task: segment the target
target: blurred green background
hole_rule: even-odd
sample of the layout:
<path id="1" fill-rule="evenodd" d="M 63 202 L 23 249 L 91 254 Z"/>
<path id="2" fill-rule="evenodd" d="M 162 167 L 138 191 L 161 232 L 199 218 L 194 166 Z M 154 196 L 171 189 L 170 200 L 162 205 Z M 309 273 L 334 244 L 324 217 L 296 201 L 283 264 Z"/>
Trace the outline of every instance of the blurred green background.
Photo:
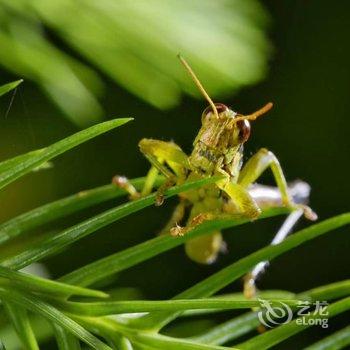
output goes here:
<path id="1" fill-rule="evenodd" d="M 135 117 L 134 122 L 78 148 L 55 160 L 53 168 L 26 176 L 0 193 L 2 221 L 39 205 L 84 189 L 108 183 L 114 174 L 124 174 L 131 178 L 145 175 L 149 165 L 138 151 L 137 143 L 143 136 L 175 141 L 187 152 L 191 152 L 191 144 L 200 125 L 200 115 L 206 104 L 198 95 L 176 58 L 176 53 L 181 51 L 216 101 L 222 102 L 243 113 L 252 111 L 271 100 L 275 105 L 273 111 L 253 125 L 252 136 L 246 147 L 247 158 L 261 147 L 267 147 L 277 155 L 289 180 L 300 178 L 312 185 L 311 205 L 322 219 L 350 210 L 349 198 L 350 104 L 350 44 L 349 37 L 350 3 L 343 1 L 329 3 L 325 1 L 235 1 L 201 2 L 151 1 L 146 7 L 146 2 L 108 1 L 12 1 L 0 0 L 0 44 L 1 84 L 24 76 L 26 82 L 13 94 L 0 99 L 0 158 L 4 159 L 51 143 L 105 117 Z M 181 248 L 159 256 L 118 276 L 114 285 L 138 288 L 146 298 L 168 298 L 233 261 L 263 246 L 272 238 L 282 219 L 269 220 L 230 230 L 224 234 L 230 251 L 211 266 L 199 266 L 188 259 Z M 299 291 L 349 277 L 349 253 L 350 241 L 348 229 L 344 228 L 288 253 L 275 260 L 259 284 L 260 289 L 275 288 Z M 82 240 L 46 262 L 52 276 L 57 277 L 89 262 L 150 238 L 162 227 L 176 202 L 170 199 L 162 208 L 149 208 Z M 294 343 L 283 342 L 283 349 L 294 349 L 319 337 L 320 329 L 312 329 L 292 339 Z M 111 202 L 70 218 L 72 223 L 116 204 Z M 331 331 L 335 321 L 339 320 L 338 328 L 348 320 L 343 316 L 330 321 L 330 330 L 322 330 L 322 336 Z M 48 230 L 59 230 L 71 223 L 59 222 Z M 81 11 L 73 12 L 72 5 L 81 6 Z M 241 285 L 236 284 L 228 290 L 240 290 Z"/>

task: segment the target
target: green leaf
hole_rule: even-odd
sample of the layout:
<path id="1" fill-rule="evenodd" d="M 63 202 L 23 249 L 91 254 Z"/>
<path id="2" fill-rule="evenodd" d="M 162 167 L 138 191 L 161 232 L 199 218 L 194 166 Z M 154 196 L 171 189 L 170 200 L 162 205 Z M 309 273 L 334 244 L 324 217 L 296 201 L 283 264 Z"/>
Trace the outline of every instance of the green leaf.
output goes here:
<path id="1" fill-rule="evenodd" d="M 70 58 L 64 53 L 59 51 L 52 42 L 42 35 L 35 20 L 33 24 L 33 17 L 23 21 L 18 21 L 15 16 L 9 15 L 7 18 L 6 23 L 16 28 L 17 35 L 12 35 L 10 31 L 4 30 L 0 31 L 0 44 L 6 55 L 1 55 L 0 60 L 5 67 L 15 73 L 23 75 L 25 78 L 35 80 L 44 91 L 72 121 L 81 127 L 85 127 L 93 124 L 101 120 L 102 115 L 102 109 L 93 93 L 98 94 L 101 88 L 101 82 L 94 73 L 93 81 L 87 86 L 87 81 L 83 82 L 85 78 L 90 79 L 92 71 L 85 66 L 83 70 L 84 78 L 76 72 L 81 66 L 77 61 Z M 1 3 L 1 10 L 3 10 L 4 0 Z M 17 6 L 22 1 L 16 1 Z M 74 64 L 78 69 L 72 69 Z M 29 14 L 26 10 L 25 15 Z"/>
<path id="2" fill-rule="evenodd" d="M 151 332 L 147 332 L 135 330 L 116 322 L 112 319 L 105 317 L 92 318 L 73 315 L 71 315 L 87 328 L 93 329 L 96 332 L 101 335 L 118 333 L 123 335 L 129 339 L 132 344 L 142 349 L 154 349 L 158 350 L 171 349 L 176 350 L 180 349 L 189 350 L 222 350 L 230 348 L 217 346 L 200 344 L 201 343 L 196 343 L 190 340 L 174 338 Z"/>
<path id="3" fill-rule="evenodd" d="M 9 92 L 14 89 L 20 84 L 24 81 L 21 78 L 20 80 L 14 81 L 1 86 L 0 87 L 0 96 L 1 96 Z"/>
<path id="4" fill-rule="evenodd" d="M 282 290 L 266 290 L 262 291 L 257 291 L 256 298 L 265 299 L 296 299 L 296 294 L 294 293 Z M 221 310 L 209 309 L 198 309 L 196 310 L 188 310 L 182 313 L 181 317 L 204 315 L 214 313 Z M 212 298 L 231 298 L 237 300 L 247 300 L 243 293 L 232 293 L 228 294 L 221 294 L 213 296 Z M 309 299 L 309 297 L 305 295 L 305 297 L 298 299 Z"/>
<path id="5" fill-rule="evenodd" d="M 208 234 L 216 230 L 232 227 L 249 222 L 249 220 L 241 217 L 237 218 L 234 217 L 229 220 L 214 220 L 205 222 L 192 230 L 187 232 L 185 236 L 175 238 L 169 235 L 159 236 L 142 243 L 106 257 L 78 269 L 60 278 L 59 280 L 66 283 L 84 286 L 90 285 L 116 273 L 126 269 L 150 258 L 182 244 L 188 240 L 203 235 Z M 265 211 L 260 215 L 259 219 L 261 219 L 277 215 L 285 214 L 288 210 L 281 208 L 278 209 L 274 208 Z"/>
<path id="6" fill-rule="evenodd" d="M 116 119 L 102 123 L 96 125 L 79 132 L 57 142 L 49 146 L 37 151 L 31 152 L 27 155 L 22 155 L 16 162 L 12 162 L 11 166 L 0 172 L 0 189 L 44 163 L 74 147 L 95 137 L 112 129 L 122 125 L 133 119 L 129 118 L 125 118 L 123 119 Z M 0 165 L 0 171 L 1 169 L 1 163 Z"/>
<path id="7" fill-rule="evenodd" d="M 14 269 L 19 269 L 29 264 L 44 258 L 53 254 L 70 244 L 89 234 L 90 234 L 103 227 L 124 217 L 155 203 L 156 194 L 152 194 L 131 202 L 128 202 L 115 208 L 106 211 L 80 223 L 59 233 L 13 257 L 3 261 L 1 264 Z M 219 179 L 216 177 L 212 177 L 195 181 L 185 183 L 179 186 L 175 186 L 167 191 L 166 190 L 165 197 L 167 198 L 175 195 L 181 192 L 200 187 L 206 184 L 215 182 Z"/>
<path id="8" fill-rule="evenodd" d="M 39 344 L 47 341 L 52 338 L 53 332 L 51 324 L 45 319 L 41 316 L 37 315 L 29 315 L 30 324 L 35 334 L 36 339 Z M 1 321 L 0 331 L 0 338 L 3 342 L 8 350 L 22 350 L 23 348 L 22 344 L 19 339 L 16 332 L 15 332 L 13 327 L 10 322 L 6 322 L 4 325 Z M 1 315 L 0 317 L 3 322 Z"/>
<path id="9" fill-rule="evenodd" d="M 203 333 L 190 338 L 188 338 L 195 342 L 207 344 L 220 345 L 230 341 L 250 332 L 258 327 L 260 323 L 256 312 L 249 312 L 232 319 L 220 324 L 217 326 L 210 329 Z"/>
<path id="10" fill-rule="evenodd" d="M 271 260 L 287 251 L 296 247 L 306 242 L 330 231 L 350 223 L 350 213 L 342 214 L 313 225 L 298 232 L 289 237 L 281 243 L 277 245 L 271 245 L 261 249 L 241 259 L 209 277 L 203 281 L 198 283 L 192 287 L 176 296 L 175 299 L 182 299 L 206 297 L 213 294 L 242 276 L 258 263 L 267 260 Z M 135 325 L 142 328 L 159 329 L 179 315 L 179 313 L 167 313 L 158 312 L 146 316 L 135 321 Z"/>
<path id="11" fill-rule="evenodd" d="M 176 311 L 200 309 L 230 310 L 251 308 L 260 306 L 259 300 L 246 300 L 221 297 L 223 298 L 210 298 L 182 300 L 174 300 L 150 301 L 146 300 L 128 301 L 85 302 L 57 301 L 60 308 L 70 313 L 81 315 L 94 316 L 99 316 L 126 313 L 136 313 L 158 311 Z M 294 300 L 282 299 L 285 304 L 292 306 L 296 306 L 300 300 Z M 269 299 L 270 303 L 278 305 L 282 301 L 278 299 Z"/>
<path id="12" fill-rule="evenodd" d="M 0 277 L 8 279 L 13 283 L 22 289 L 35 291 L 46 295 L 61 296 L 65 296 L 76 295 L 93 297 L 104 298 L 108 296 L 106 293 L 99 291 L 70 285 L 46 279 L 36 276 L 24 273 L 11 270 L 11 269 L 0 266 Z M 1 286 L 1 280 L 0 283 Z"/>
<path id="13" fill-rule="evenodd" d="M 338 298 L 343 297 L 350 294 L 350 279 L 341 281 L 329 284 L 312 289 L 303 293 L 298 293 L 298 298 L 309 298 L 313 300 L 326 300 Z"/>
<path id="14" fill-rule="evenodd" d="M 172 350 L 223 350 L 233 349 L 239 350 L 235 348 L 229 348 L 225 347 L 206 344 L 196 343 L 185 339 L 175 338 L 164 336 L 159 334 L 145 333 L 140 332 L 135 334 L 132 339 L 134 339 L 136 342 L 139 341 L 143 344 L 145 344 L 160 350 L 165 350 L 163 349 Z"/>
<path id="15" fill-rule="evenodd" d="M 316 320 L 320 318 L 320 314 L 311 314 L 308 316 L 303 316 L 304 322 L 301 324 L 298 323 L 298 318 L 286 324 L 280 326 L 262 334 L 252 338 L 244 343 L 237 345 L 238 348 L 246 350 L 251 349 L 255 350 L 256 349 L 262 350 L 267 349 L 300 332 L 310 327 L 311 327 L 309 320 Z M 328 314 L 326 319 L 333 317 L 350 309 L 350 297 L 341 300 L 329 305 L 327 308 Z"/>
<path id="16" fill-rule="evenodd" d="M 3 305 L 7 314 L 15 329 L 17 334 L 26 350 L 40 350 L 37 342 L 35 336 L 28 318 L 27 311 L 18 306 L 13 304 L 10 302 L 4 302 Z"/>
<path id="17" fill-rule="evenodd" d="M 176 58 L 179 51 L 187 58 L 212 97 L 221 96 L 258 81 L 265 76 L 270 47 L 265 31 L 268 22 L 266 13 L 258 1 L 239 0 L 228 2 L 216 2 L 196 0 L 175 2 L 159 1 L 136 2 L 107 0 L 102 2 L 77 3 L 73 1 L 50 0 L 44 3 L 35 1 L 3 1 L 1 9 L 10 28 L 15 27 L 17 35 L 11 35 L 10 31 L 0 31 L 0 43 L 6 55 L 0 55 L 0 63 L 8 69 L 37 82 L 71 119 L 82 125 L 86 121 L 83 117 L 91 114 L 91 110 L 98 112 L 94 98 L 101 92 L 101 80 L 95 72 L 102 72 L 111 79 L 140 98 L 159 108 L 169 108 L 179 103 L 182 93 L 199 96 L 194 85 Z M 56 46 L 40 31 L 41 27 L 49 28 L 73 50 L 73 55 L 68 54 L 69 50 Z M 215 53 L 225 48 L 225 54 L 212 54 L 208 55 L 208 46 Z"/>
<path id="18" fill-rule="evenodd" d="M 112 184 L 84 191 L 47 204 L 34 209 L 16 217 L 0 225 L 0 244 L 5 242 L 12 238 L 20 235 L 41 225 L 48 223 L 99 203 L 106 201 L 110 199 L 119 197 L 126 194 L 125 190 L 119 188 Z M 145 181 L 145 177 L 131 180 L 130 181 L 138 190 L 142 188 Z M 155 187 L 157 187 L 165 180 L 160 175 L 155 182 Z M 0 164 L 0 172 L 1 170 L 1 162 Z"/>
<path id="19" fill-rule="evenodd" d="M 133 350 L 133 347 L 130 341 L 125 337 L 119 337 L 119 338 L 116 343 L 116 349 L 119 350 Z"/>
<path id="20" fill-rule="evenodd" d="M 220 345 L 237 338 L 257 328 L 261 324 L 255 312 L 250 312 L 232 319 L 202 333 L 190 338 L 191 340 L 202 343 Z M 350 280 L 345 280 L 322 286 L 297 294 L 295 294 L 288 292 L 284 292 L 287 298 L 306 299 L 310 301 L 323 300 L 329 300 L 350 295 Z M 260 291 L 258 295 L 259 298 L 264 299 L 282 297 L 284 293 L 281 291 Z M 184 314 L 195 314 L 192 309 L 191 312 L 187 312 Z M 240 293 L 243 298 L 244 298 L 244 294 Z"/>
<path id="21" fill-rule="evenodd" d="M 1 162 L 0 163 L 0 174 L 5 171 L 12 168 L 17 165 L 26 161 L 37 155 L 41 154 L 43 149 L 39 149 L 37 150 L 31 151 L 24 154 L 19 155 L 5 160 Z"/>
<path id="22" fill-rule="evenodd" d="M 350 326 L 348 326 L 330 335 L 311 345 L 305 348 L 304 350 L 339 350 L 344 348 L 345 349 L 349 344 L 350 346 Z"/>
<path id="23" fill-rule="evenodd" d="M 37 313 L 43 316 L 53 322 L 59 325 L 77 337 L 90 346 L 97 350 L 111 350 L 111 348 L 87 331 L 81 326 L 71 319 L 50 305 L 31 295 L 26 295 L 16 290 L 0 288 L 0 298 L 6 301 L 12 302 L 17 304 L 29 310 Z"/>
<path id="24" fill-rule="evenodd" d="M 59 350 L 81 350 L 80 344 L 78 339 L 69 332 L 63 328 L 54 324 L 53 323 L 54 332 L 56 340 L 58 347 Z"/>

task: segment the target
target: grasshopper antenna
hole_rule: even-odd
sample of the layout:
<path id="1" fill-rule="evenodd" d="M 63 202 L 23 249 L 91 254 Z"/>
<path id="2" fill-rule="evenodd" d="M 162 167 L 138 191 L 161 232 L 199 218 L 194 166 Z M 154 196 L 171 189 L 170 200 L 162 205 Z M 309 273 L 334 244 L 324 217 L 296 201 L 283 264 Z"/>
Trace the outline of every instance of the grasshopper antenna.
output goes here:
<path id="1" fill-rule="evenodd" d="M 189 65 L 183 57 L 179 54 L 177 56 L 186 69 L 190 75 L 192 79 L 202 94 L 209 103 L 216 117 L 219 118 L 218 112 L 216 107 L 214 103 L 207 93 L 206 91 L 197 77 Z"/>
<path id="2" fill-rule="evenodd" d="M 273 107 L 273 103 L 271 101 L 264 106 L 251 114 L 247 115 L 241 115 L 235 118 L 234 121 L 237 122 L 241 120 L 251 120 L 251 121 L 255 120 L 259 117 L 266 113 Z"/>

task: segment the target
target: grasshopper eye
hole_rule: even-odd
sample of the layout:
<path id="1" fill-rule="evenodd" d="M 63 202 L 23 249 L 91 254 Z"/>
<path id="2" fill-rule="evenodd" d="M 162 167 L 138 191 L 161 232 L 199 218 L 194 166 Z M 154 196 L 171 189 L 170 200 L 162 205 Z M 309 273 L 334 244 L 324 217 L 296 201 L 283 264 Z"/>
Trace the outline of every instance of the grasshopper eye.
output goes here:
<path id="1" fill-rule="evenodd" d="M 221 103 L 215 103 L 216 108 L 218 113 L 219 114 L 223 112 L 228 111 L 229 109 L 227 106 Z M 210 113 L 213 113 L 212 107 L 210 106 L 209 106 L 203 111 L 202 116 L 202 121 L 204 120 L 206 116 Z"/>
<path id="2" fill-rule="evenodd" d="M 251 129 L 250 124 L 248 120 L 241 120 L 237 122 L 237 125 L 239 129 L 239 134 L 240 142 L 242 143 L 246 142 L 249 138 Z"/>

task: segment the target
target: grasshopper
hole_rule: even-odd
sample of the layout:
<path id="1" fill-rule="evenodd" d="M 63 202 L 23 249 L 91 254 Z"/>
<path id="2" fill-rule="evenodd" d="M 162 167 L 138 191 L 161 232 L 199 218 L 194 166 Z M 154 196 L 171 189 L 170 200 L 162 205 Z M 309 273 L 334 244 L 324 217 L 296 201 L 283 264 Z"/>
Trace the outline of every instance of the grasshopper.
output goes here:
<path id="1" fill-rule="evenodd" d="M 132 199 L 147 195 L 152 192 L 154 182 L 159 173 L 163 174 L 167 180 L 157 189 L 156 205 L 162 205 L 164 190 L 175 184 L 181 184 L 186 181 L 219 175 L 221 179 L 216 182 L 179 195 L 179 202 L 166 226 L 160 233 L 176 236 L 184 235 L 189 230 L 206 220 L 231 216 L 241 216 L 252 220 L 257 219 L 264 208 L 273 206 L 278 207 L 282 206 L 291 209 L 291 213 L 270 244 L 276 244 L 282 241 L 291 230 L 293 226 L 302 215 L 311 220 L 317 220 L 317 215 L 305 204 L 309 196 L 310 188 L 308 184 L 298 181 L 288 186 L 278 159 L 271 151 L 262 148 L 243 165 L 243 150 L 251 131 L 250 123 L 266 113 L 273 107 L 271 102 L 255 112 L 247 115 L 239 114 L 221 103 L 214 103 L 211 99 L 187 62 L 180 56 L 178 57 L 209 104 L 202 114 L 202 125 L 193 143 L 193 151 L 188 157 L 176 143 L 144 138 L 139 143 L 140 150 L 151 164 L 144 187 L 140 193 L 122 176 L 115 176 L 112 182 L 127 191 Z M 206 264 L 213 263 L 225 245 L 221 233 L 216 231 L 186 242 L 185 247 L 187 255 L 196 262 Z M 261 262 L 244 278 L 244 292 L 247 297 L 255 296 L 255 280 L 265 269 L 269 262 Z M 277 187 L 271 187 L 255 184 L 256 181 L 267 168 L 271 168 Z M 184 226 L 179 226 L 187 213 L 188 218 Z"/>

